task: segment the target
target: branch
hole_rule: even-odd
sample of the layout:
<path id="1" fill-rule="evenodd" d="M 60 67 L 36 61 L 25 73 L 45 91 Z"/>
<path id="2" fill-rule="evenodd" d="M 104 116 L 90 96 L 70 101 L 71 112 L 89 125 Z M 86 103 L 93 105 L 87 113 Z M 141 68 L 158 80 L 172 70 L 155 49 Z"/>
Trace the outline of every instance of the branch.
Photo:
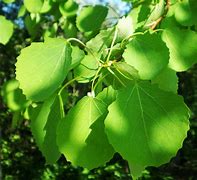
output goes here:
<path id="1" fill-rule="evenodd" d="M 168 12 L 170 8 L 170 3 L 171 5 L 170 0 L 166 0 L 165 11 L 163 15 L 161 16 L 156 20 L 152 23 L 150 25 L 150 29 L 154 30 L 157 26 L 158 25 L 159 25 L 162 20 L 166 17 L 166 15 Z"/>

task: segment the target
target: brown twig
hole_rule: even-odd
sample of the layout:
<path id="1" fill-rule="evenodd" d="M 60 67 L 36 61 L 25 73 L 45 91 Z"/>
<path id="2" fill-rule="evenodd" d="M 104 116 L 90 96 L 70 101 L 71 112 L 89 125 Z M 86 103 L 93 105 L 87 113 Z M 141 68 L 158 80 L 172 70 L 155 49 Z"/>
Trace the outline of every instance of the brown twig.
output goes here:
<path id="1" fill-rule="evenodd" d="M 170 0 L 166 0 L 166 11 L 168 12 L 171 4 Z"/>
<path id="2" fill-rule="evenodd" d="M 166 0 L 166 9 L 164 13 L 164 14 L 151 24 L 150 29 L 154 30 L 160 22 L 164 19 L 170 8 L 170 3 L 171 5 L 170 0 Z"/>
<path id="3" fill-rule="evenodd" d="M 161 22 L 164 17 L 162 16 L 160 17 L 155 21 L 154 21 L 150 27 L 150 29 L 154 30 L 159 23 Z"/>

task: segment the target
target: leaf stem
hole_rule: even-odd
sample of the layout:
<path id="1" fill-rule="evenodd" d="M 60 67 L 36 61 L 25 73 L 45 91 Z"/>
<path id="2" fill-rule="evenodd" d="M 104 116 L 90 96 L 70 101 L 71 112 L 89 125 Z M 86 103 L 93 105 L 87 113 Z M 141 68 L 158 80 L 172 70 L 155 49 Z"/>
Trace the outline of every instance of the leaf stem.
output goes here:
<path id="1" fill-rule="evenodd" d="M 80 77 L 78 76 L 75 78 L 74 78 L 66 83 L 63 87 L 62 85 L 62 88 L 59 90 L 58 95 L 61 95 L 62 91 L 69 85 L 75 81 L 78 80 L 76 79 Z"/>
<path id="2" fill-rule="evenodd" d="M 99 77 L 99 74 L 103 67 L 101 66 L 100 66 L 97 71 L 94 77 L 91 88 L 91 93 L 92 91 L 94 94 L 95 89 L 95 85 L 94 87 L 96 79 Z"/>
<path id="3" fill-rule="evenodd" d="M 65 115 L 64 109 L 64 105 L 61 95 L 62 92 L 65 88 L 76 80 L 78 80 L 76 79 L 80 77 L 79 76 L 75 78 L 66 83 L 64 86 L 62 86 L 58 93 L 58 96 L 60 104 L 61 113 L 61 117 L 62 119 Z"/>
<path id="4" fill-rule="evenodd" d="M 97 83 L 94 85 L 94 89 L 96 89 L 96 88 L 103 80 L 104 79 L 110 74 L 105 74 L 105 75 L 98 79 Z"/>
<path id="5" fill-rule="evenodd" d="M 113 33 L 115 29 L 116 28 L 113 28 L 110 33 L 105 40 L 105 41 L 102 42 L 102 44 L 97 52 L 100 53 L 102 49 L 105 44 L 106 41 L 109 40 L 110 37 Z"/>
<path id="6" fill-rule="evenodd" d="M 61 95 L 60 96 L 58 92 L 58 96 L 60 105 L 61 112 L 60 110 L 61 114 L 60 115 L 62 119 L 64 116 L 65 118 L 64 105 Z"/>
<path id="7" fill-rule="evenodd" d="M 97 62 L 100 63 L 100 61 L 94 54 L 91 50 L 91 49 L 86 46 L 82 41 L 76 38 L 71 38 L 67 39 L 68 42 L 73 41 L 77 42 L 83 46 L 87 51 L 88 52 L 92 55 Z"/>
<path id="8" fill-rule="evenodd" d="M 107 57 L 106 63 L 107 62 L 109 62 L 110 58 L 113 48 L 114 45 L 117 37 L 118 32 L 118 28 L 116 27 L 113 39 L 110 47 L 110 51 Z"/>

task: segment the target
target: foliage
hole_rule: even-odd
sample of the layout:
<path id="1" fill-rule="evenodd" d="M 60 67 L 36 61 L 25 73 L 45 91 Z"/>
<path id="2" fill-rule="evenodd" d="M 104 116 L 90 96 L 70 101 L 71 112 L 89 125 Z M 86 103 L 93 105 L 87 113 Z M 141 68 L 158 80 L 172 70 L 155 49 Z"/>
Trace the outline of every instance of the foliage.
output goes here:
<path id="1" fill-rule="evenodd" d="M 25 25 L 32 41 L 45 41 L 43 42 L 32 42 L 30 46 L 23 48 L 16 61 L 16 80 L 5 83 L 2 93 L 5 101 L 15 115 L 14 121 L 17 122 L 22 116 L 31 121 L 31 131 L 40 150 L 45 157 L 47 163 L 54 164 L 59 158 L 61 153 L 76 166 L 81 166 L 91 169 L 99 167 L 111 159 L 115 152 L 120 153 L 123 158 L 127 160 L 133 177 L 137 178 L 147 166 L 158 166 L 168 162 L 177 152 L 181 148 L 189 127 L 189 116 L 190 112 L 183 100 L 177 93 L 178 79 L 175 73 L 187 70 L 197 62 L 196 57 L 197 53 L 195 44 L 197 36 L 196 32 L 195 9 L 192 5 L 193 1 L 180 2 L 175 0 L 171 5 L 168 0 L 138 2 L 133 0 L 133 9 L 115 25 L 109 27 L 107 20 L 110 7 L 100 5 L 81 7 L 75 2 L 71 0 L 64 2 L 53 0 L 32 1 L 26 0 L 23 5 L 27 10 L 20 14 L 25 20 Z M 83 93 L 70 103 L 68 95 L 71 89 L 83 87 Z M 2 26 L 10 32 L 7 26 L 7 20 L 2 16 Z M 12 32 L 1 43 L 6 44 L 11 36 Z M 183 8 L 186 9 L 187 19 L 182 14 Z M 130 25 L 126 28 L 120 25 L 125 23 Z M 47 22 L 52 24 L 46 26 Z"/>
<path id="2" fill-rule="evenodd" d="M 13 26 L 12 22 L 11 22 L 4 17 L 5 16 L 0 16 L 0 29 L 4 29 L 5 30 L 1 30 L 0 35 L 0 43 L 5 44 L 8 42 L 13 32 Z"/>

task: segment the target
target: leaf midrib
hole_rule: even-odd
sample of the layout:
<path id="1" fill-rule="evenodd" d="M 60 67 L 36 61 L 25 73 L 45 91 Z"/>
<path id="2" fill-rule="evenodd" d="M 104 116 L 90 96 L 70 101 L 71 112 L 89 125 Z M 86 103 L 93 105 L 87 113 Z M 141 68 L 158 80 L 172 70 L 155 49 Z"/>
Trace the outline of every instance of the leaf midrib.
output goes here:
<path id="1" fill-rule="evenodd" d="M 146 126 L 144 115 L 144 112 L 141 99 L 138 87 L 139 87 L 137 83 L 136 83 L 135 87 L 136 87 L 137 94 L 139 102 L 141 113 L 141 117 L 144 128 L 143 127 L 144 131 L 147 141 L 146 142 L 151 156 L 153 160 L 154 159 L 155 159 L 153 155 L 153 153 L 150 147 L 149 142 L 148 144 L 150 137 L 149 139 L 148 132 Z"/>

